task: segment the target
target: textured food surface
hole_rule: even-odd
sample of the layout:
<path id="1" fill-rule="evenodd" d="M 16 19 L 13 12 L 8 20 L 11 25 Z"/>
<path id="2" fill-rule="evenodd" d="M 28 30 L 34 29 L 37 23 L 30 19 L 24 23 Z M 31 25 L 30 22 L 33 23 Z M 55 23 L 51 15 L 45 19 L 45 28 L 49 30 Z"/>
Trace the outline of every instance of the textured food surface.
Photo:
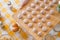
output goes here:
<path id="1" fill-rule="evenodd" d="M 21 24 L 20 27 L 21 25 L 23 29 L 24 27 L 27 31 L 28 32 L 34 37 L 37 39 L 35 40 L 42 40 L 43 37 L 53 28 L 54 28 L 55 25 L 58 24 L 59 20 L 60 22 L 59 16 L 60 18 L 60 15 L 56 9 L 56 8 L 58 4 L 58 1 L 60 0 L 55 1 L 55 2 L 51 0 L 52 1 L 48 0 L 49 1 L 43 0 L 45 1 L 41 0 L 37 0 L 39 1 L 33 0 L 29 0 L 29 4 L 28 2 L 25 6 L 24 5 L 22 9 L 18 9 L 20 10 L 17 12 L 18 13 L 14 15 L 14 19 L 19 23 L 17 24 Z"/>

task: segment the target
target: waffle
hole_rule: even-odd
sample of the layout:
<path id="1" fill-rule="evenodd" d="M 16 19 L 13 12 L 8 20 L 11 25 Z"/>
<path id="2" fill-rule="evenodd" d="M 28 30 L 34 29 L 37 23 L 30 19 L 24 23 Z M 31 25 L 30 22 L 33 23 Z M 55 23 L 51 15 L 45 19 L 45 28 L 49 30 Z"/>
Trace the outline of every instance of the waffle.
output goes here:
<path id="1" fill-rule="evenodd" d="M 24 7 L 23 5 L 21 9 L 18 10 L 20 11 L 16 12 L 18 13 L 13 16 L 15 20 L 16 20 L 18 24 L 20 24 L 21 27 L 26 29 L 28 33 L 29 33 L 37 40 L 42 40 L 43 37 L 52 29 L 53 29 L 56 24 L 58 24 L 58 23 L 60 20 L 59 18 L 60 16 L 59 12 L 56 10 L 56 8 L 58 4 L 58 2 L 59 0 L 58 1 L 56 0 L 55 1 L 49 0 L 29 0 L 29 4 L 28 2 Z"/>

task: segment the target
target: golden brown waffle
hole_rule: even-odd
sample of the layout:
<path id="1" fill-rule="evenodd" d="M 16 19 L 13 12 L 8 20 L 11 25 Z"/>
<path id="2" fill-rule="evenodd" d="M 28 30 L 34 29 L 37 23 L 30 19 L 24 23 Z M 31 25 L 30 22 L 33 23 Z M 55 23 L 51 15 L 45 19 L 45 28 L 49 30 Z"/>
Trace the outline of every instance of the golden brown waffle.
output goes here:
<path id="1" fill-rule="evenodd" d="M 46 1 L 40 0 L 36 1 L 32 0 L 28 0 L 30 1 L 27 5 L 23 6 L 24 7 L 17 12 L 19 13 L 14 15 L 14 19 L 16 20 L 18 24 L 20 24 L 21 27 L 26 29 L 28 33 L 29 32 L 35 39 L 36 37 L 36 40 L 42 40 L 42 38 L 56 25 L 56 23 L 57 25 L 60 20 L 59 18 L 60 16 L 60 15 L 57 11 L 56 9 L 58 2 L 59 1 L 55 1 L 55 2 L 51 0 L 44 0 Z"/>

